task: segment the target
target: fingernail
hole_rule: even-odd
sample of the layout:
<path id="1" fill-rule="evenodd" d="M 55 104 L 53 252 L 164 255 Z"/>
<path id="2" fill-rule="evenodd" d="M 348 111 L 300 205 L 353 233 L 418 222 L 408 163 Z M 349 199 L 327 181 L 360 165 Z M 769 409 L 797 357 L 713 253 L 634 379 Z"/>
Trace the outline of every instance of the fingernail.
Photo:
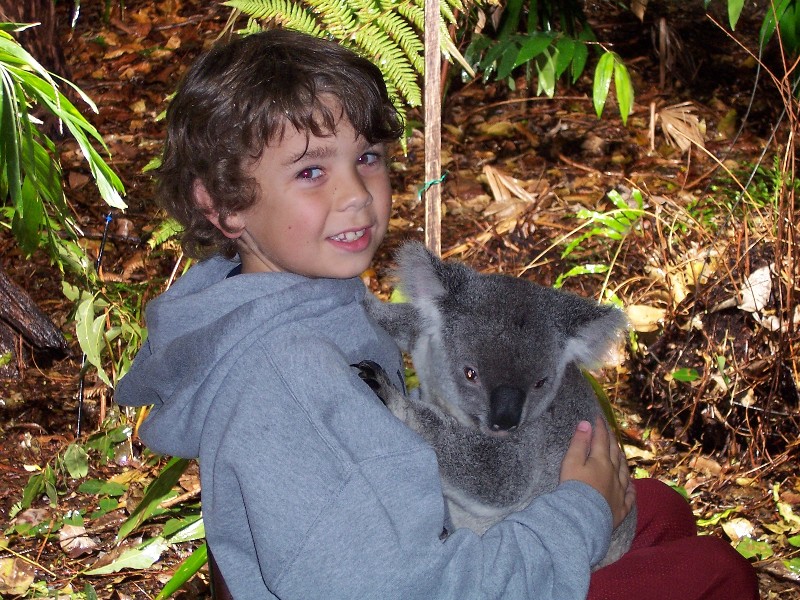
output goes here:
<path id="1" fill-rule="evenodd" d="M 580 421 L 577 426 L 577 430 L 579 431 L 586 432 L 590 432 L 591 430 L 591 424 L 587 421 Z"/>

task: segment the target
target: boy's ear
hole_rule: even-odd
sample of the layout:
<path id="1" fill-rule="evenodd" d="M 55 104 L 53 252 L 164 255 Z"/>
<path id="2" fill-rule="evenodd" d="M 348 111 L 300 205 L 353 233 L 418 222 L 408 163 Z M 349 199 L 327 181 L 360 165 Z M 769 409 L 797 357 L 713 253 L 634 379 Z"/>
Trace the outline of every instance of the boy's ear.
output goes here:
<path id="1" fill-rule="evenodd" d="M 219 212 L 215 207 L 212 199 L 202 182 L 198 178 L 193 185 L 193 194 L 195 202 L 207 219 L 226 237 L 232 239 L 236 239 L 241 236 L 245 228 L 244 220 L 239 213 L 232 213 L 225 221 L 225 227 L 222 226 L 219 216 Z"/>

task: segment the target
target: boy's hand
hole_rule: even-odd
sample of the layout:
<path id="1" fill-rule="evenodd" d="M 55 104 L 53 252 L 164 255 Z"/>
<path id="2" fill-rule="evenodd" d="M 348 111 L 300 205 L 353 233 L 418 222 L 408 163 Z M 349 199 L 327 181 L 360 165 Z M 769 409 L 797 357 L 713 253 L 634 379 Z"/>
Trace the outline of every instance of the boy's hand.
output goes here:
<path id="1" fill-rule="evenodd" d="M 600 417 L 596 418 L 593 436 L 592 425 L 586 421 L 580 422 L 564 457 L 561 468 L 560 481 L 577 480 L 586 483 L 598 491 L 607 501 L 611 509 L 615 529 L 634 506 L 635 495 L 626 460 L 614 437 L 610 436 L 606 426 Z"/>

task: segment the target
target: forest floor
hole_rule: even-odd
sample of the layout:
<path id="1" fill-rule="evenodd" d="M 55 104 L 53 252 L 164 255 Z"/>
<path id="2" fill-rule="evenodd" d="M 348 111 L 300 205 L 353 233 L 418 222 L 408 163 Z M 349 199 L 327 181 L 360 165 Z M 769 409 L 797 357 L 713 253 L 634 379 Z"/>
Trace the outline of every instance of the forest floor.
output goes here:
<path id="1" fill-rule="evenodd" d="M 709 155 L 719 157 L 729 171 L 746 175 L 765 147 L 776 154 L 767 137 L 783 106 L 765 82 L 751 103 L 756 61 L 701 12 L 667 15 L 674 34 L 684 41 L 662 84 L 651 38 L 656 14 L 642 22 L 629 15 L 600 13 L 589 16 L 599 38 L 610 41 L 631 69 L 637 95 L 633 114 L 623 127 L 612 103 L 598 120 L 591 105 L 591 80 L 587 75 L 552 98 L 532 96 L 521 78 L 515 91 L 494 82 L 451 82 L 443 106 L 443 254 L 485 271 L 521 275 L 551 286 L 572 267 L 583 273 L 563 279 L 565 288 L 597 299 L 607 288 L 628 307 L 638 334 L 618 366 L 604 370 L 601 377 L 614 404 L 628 455 L 637 475 L 661 478 L 685 492 L 705 533 L 722 536 L 748 555 L 758 570 L 763 598 L 800 599 L 800 474 L 798 470 L 798 360 L 795 346 L 783 346 L 732 300 L 748 275 L 774 260 L 773 240 L 767 234 L 751 238 L 744 224 L 763 218 L 759 210 L 743 215 L 732 179 Z M 119 555 L 115 534 L 163 463 L 143 458 L 140 446 L 118 441 L 100 425 L 116 412 L 111 392 L 90 374 L 87 378 L 82 432 L 108 451 L 111 460 L 92 462 L 89 479 L 125 483 L 125 493 L 103 506 L 95 489 L 60 477 L 57 507 L 43 499 L 11 518 L 35 467 L 44 468 L 74 440 L 81 352 L 71 337 L 71 355 L 48 363 L 20 362 L 20 377 L 0 381 L 0 559 L 20 557 L 7 574 L 0 565 L 0 583 L 18 577 L 21 594 L 81 591 L 90 583 L 100 598 L 153 598 L 195 544 L 171 546 L 153 566 L 87 576 L 83 571 Z M 146 301 L 161 292 L 176 265 L 174 246 L 151 251 L 143 244 L 162 217 L 153 205 L 153 182 L 143 168 L 158 154 L 164 132 L 160 116 L 178 79 L 193 57 L 222 33 L 230 12 L 220 4 L 198 0 L 129 1 L 121 14 L 113 2 L 109 21 L 87 2 L 73 31 L 64 28 L 61 36 L 73 80 L 97 103 L 100 113 L 89 118 L 103 135 L 127 190 L 128 211 L 114 215 L 102 265 L 106 280 L 136 285 Z M 402 241 L 423 237 L 423 138 L 418 125 L 404 155 L 399 147 L 391 165 L 396 204 L 388 238 L 365 280 L 379 295 L 391 292 L 392 253 Z M 1 230 L 0 249 L 4 269 L 66 333 L 71 330 L 71 304 L 61 292 L 61 275 L 40 257 L 24 258 L 8 234 Z M 66 141 L 61 150 L 68 196 L 89 248 L 99 251 L 106 211 L 73 144 Z M 708 154 L 695 148 L 685 153 L 667 143 L 659 127 L 651 134 L 651 111 L 691 100 Z M 579 210 L 605 214 L 615 208 L 613 196 L 632 210 L 637 208 L 638 189 L 643 197 L 642 211 L 620 241 L 597 232 L 565 256 L 561 256 L 580 224 Z M 84 553 L 73 553 L 46 530 L 72 510 L 96 511 L 87 534 L 94 545 Z M 184 501 L 200 499 L 196 468 L 180 478 Z M 180 597 L 193 599 L 207 594 L 205 571 L 191 580 Z M 20 518 L 46 529 L 39 536 L 20 535 Z M 683 238 L 663 226 L 681 221 L 689 232 Z M 613 264 L 612 273 L 590 274 L 594 264 Z M 157 528 L 146 523 L 137 540 Z M 701 279 L 696 265 L 709 270 Z M 738 35 L 749 31 L 745 20 Z"/>

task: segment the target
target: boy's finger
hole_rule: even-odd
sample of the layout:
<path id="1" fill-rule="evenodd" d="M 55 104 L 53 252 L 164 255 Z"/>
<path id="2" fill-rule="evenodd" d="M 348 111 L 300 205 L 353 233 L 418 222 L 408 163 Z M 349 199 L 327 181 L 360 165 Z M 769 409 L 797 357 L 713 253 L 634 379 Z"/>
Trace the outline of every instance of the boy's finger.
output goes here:
<path id="1" fill-rule="evenodd" d="M 576 430 L 564 457 L 562 464 L 575 464 L 584 465 L 592 444 L 592 427 L 590 423 L 586 421 L 580 421 L 576 427 Z"/>
<path id="2" fill-rule="evenodd" d="M 598 416 L 595 421 L 594 433 L 591 444 L 591 449 L 590 454 L 598 456 L 608 453 L 609 443 L 609 437 L 607 429 L 601 417 Z"/>

